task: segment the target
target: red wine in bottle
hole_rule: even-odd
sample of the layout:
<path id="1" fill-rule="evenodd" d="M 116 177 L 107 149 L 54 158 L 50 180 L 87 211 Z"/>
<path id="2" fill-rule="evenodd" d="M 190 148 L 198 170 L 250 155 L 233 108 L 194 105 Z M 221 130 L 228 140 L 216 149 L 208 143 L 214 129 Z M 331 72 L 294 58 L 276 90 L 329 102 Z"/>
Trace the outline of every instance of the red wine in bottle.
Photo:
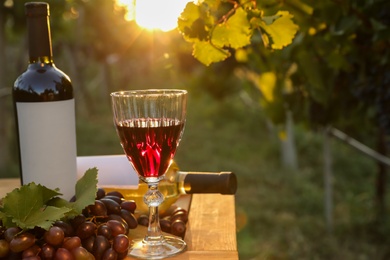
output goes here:
<path id="1" fill-rule="evenodd" d="M 27 70 L 16 79 L 13 90 L 13 97 L 16 114 L 16 121 L 18 133 L 20 163 L 22 184 L 33 182 L 43 185 L 51 189 L 59 188 L 65 198 L 70 198 L 75 192 L 75 184 L 77 180 L 75 113 L 75 107 L 72 84 L 69 77 L 56 67 L 53 61 L 49 15 L 49 4 L 42 2 L 30 2 L 25 4 L 25 12 L 27 20 L 29 63 Z"/>

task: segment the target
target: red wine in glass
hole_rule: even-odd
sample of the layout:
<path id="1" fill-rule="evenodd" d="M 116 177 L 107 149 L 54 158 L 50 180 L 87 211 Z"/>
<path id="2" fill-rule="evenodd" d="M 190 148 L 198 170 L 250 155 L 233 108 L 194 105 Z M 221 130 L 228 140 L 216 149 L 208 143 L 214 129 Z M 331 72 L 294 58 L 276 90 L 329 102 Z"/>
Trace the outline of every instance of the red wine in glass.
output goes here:
<path id="1" fill-rule="evenodd" d="M 116 127 L 123 149 L 138 173 L 145 178 L 150 177 L 160 177 L 165 173 L 175 153 L 181 137 L 184 127 L 184 123 L 174 119 L 162 118 L 155 119 L 151 118 L 138 118 L 121 121 L 116 124 Z"/>
<path id="2" fill-rule="evenodd" d="M 149 208 L 149 223 L 146 236 L 141 239 L 132 239 L 128 254 L 135 257 L 151 260 L 165 258 L 183 252 L 187 246 L 181 238 L 162 234 L 159 222 L 158 206 L 164 201 L 164 197 L 158 188 L 159 181 L 165 173 L 174 156 L 182 134 L 186 117 L 187 91 L 176 89 L 146 89 L 142 90 L 136 90 L 120 91 L 111 93 L 114 123 L 122 146 L 129 160 L 137 172 L 140 179 L 148 185 L 148 190 L 144 196 L 144 202 Z"/>

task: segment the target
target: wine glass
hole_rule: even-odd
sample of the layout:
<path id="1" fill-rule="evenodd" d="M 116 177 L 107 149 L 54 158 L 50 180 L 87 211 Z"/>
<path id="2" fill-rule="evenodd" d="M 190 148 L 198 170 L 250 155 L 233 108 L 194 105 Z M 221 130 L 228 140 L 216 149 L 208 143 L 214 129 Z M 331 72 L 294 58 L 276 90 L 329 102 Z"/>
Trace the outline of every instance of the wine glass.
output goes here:
<path id="1" fill-rule="evenodd" d="M 187 91 L 183 90 L 163 89 L 147 89 L 143 90 L 136 90 L 122 91 L 111 93 L 114 122 L 120 141 L 125 153 L 141 180 L 147 184 L 149 188 L 144 197 L 144 201 L 149 208 L 149 223 L 146 236 L 142 239 L 133 240 L 129 250 L 129 255 L 140 258 L 151 259 L 160 259 L 180 253 L 186 249 L 186 243 L 178 237 L 162 235 L 159 220 L 158 206 L 163 202 L 164 198 L 158 188 L 158 183 L 164 176 L 173 158 L 182 136 L 186 117 Z"/>

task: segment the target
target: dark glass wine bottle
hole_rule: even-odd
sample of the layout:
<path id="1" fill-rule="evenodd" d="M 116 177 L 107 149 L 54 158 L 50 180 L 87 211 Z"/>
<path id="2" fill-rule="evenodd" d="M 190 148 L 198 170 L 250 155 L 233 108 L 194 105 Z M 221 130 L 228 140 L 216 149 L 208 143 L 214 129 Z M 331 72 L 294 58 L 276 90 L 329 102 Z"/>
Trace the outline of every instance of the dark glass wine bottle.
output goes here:
<path id="1" fill-rule="evenodd" d="M 180 171 L 176 163 L 173 162 L 165 174 L 163 179 L 159 183 L 158 188 L 164 196 L 164 200 L 159 207 L 159 213 L 163 214 L 168 210 L 170 206 L 176 202 L 180 195 L 187 194 L 213 193 L 227 195 L 232 195 L 236 193 L 237 187 L 237 180 L 236 175 L 232 172 L 192 172 Z M 137 205 L 137 210 L 141 213 L 148 213 L 148 208 L 143 201 L 143 195 L 147 192 L 148 188 L 147 184 L 141 181 L 140 181 L 137 189 L 126 189 L 119 186 L 117 187 L 109 187 L 101 186 L 106 192 L 115 191 L 121 192 L 125 199 L 135 201 Z"/>
<path id="2" fill-rule="evenodd" d="M 75 107 L 72 84 L 69 77 L 54 66 L 52 51 L 49 15 L 49 4 L 42 2 L 30 2 L 25 4 L 25 12 L 27 20 L 29 63 L 27 70 L 16 79 L 13 90 L 13 97 L 16 114 L 16 120 L 18 135 L 22 185 L 32 182 L 41 184 L 51 189 L 58 188 L 65 198 L 69 198 L 73 195 L 77 178 L 76 152 Z"/>

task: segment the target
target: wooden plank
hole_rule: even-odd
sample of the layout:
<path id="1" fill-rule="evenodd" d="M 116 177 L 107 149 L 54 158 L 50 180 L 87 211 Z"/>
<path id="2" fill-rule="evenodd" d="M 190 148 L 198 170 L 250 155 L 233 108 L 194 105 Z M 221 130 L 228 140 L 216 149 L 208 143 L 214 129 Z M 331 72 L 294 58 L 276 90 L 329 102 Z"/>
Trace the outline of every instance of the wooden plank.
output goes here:
<path id="1" fill-rule="evenodd" d="M 169 258 L 167 259 L 176 260 L 222 260 L 220 259 L 227 260 L 238 260 L 238 252 L 236 251 L 187 251 L 185 252 Z M 138 258 L 130 257 L 126 257 L 126 260 L 129 260 L 136 259 Z"/>
<path id="2" fill-rule="evenodd" d="M 236 230 L 235 216 L 234 195 L 204 194 L 193 194 L 189 215 L 188 226 L 185 239 L 188 245 L 189 251 L 230 251 L 237 251 Z"/>
<path id="3" fill-rule="evenodd" d="M 5 179 L 0 179 L 0 199 L 6 196 L 6 194 L 10 192 L 14 189 L 20 187 L 21 184 L 20 179 L 16 178 L 3 178 Z"/>

